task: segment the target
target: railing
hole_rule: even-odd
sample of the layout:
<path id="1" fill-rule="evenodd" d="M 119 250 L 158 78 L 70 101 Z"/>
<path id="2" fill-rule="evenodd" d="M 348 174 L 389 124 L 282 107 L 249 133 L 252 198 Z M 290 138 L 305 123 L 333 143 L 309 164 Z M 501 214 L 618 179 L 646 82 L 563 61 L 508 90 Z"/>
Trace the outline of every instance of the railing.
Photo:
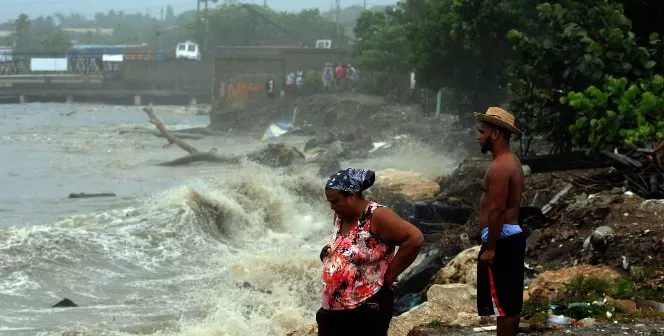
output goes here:
<path id="1" fill-rule="evenodd" d="M 15 54 L 3 54 L 0 58 L 0 75 L 15 75 L 38 74 L 46 73 L 49 74 L 61 73 L 74 74 L 83 74 L 87 75 L 94 74 L 111 75 L 115 77 L 122 72 L 122 61 L 113 60 L 109 61 L 105 61 L 102 55 L 79 54 L 73 55 L 37 54 Z M 124 60 L 155 60 L 154 54 L 129 53 L 124 55 Z"/>

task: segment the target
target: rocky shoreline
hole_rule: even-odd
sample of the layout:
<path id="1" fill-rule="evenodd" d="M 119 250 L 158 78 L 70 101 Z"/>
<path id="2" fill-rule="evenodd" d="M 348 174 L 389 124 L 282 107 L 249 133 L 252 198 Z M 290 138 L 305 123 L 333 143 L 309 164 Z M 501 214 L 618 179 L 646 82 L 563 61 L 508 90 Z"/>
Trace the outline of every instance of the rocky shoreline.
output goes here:
<path id="1" fill-rule="evenodd" d="M 524 321 L 525 325 L 537 326 L 523 329 L 524 334 L 562 334 L 597 335 L 609 332 L 650 335 L 664 333 L 664 255 L 664 200 L 644 200 L 623 188 L 600 191 L 592 194 L 580 184 L 573 183 L 574 177 L 593 175 L 594 170 L 572 170 L 531 174 L 527 176 L 521 220 L 528 238 L 527 249 Z M 491 331 L 473 331 L 479 326 L 492 326 L 493 321 L 477 317 L 475 307 L 475 274 L 479 240 L 479 227 L 474 212 L 464 223 L 419 223 L 411 214 L 410 220 L 428 231 L 426 253 L 399 280 L 397 308 L 399 315 L 394 317 L 389 336 L 426 335 L 489 335 Z M 481 192 L 480 183 L 489 161 L 487 156 L 470 156 L 451 174 L 432 181 L 412 172 L 386 171 L 368 195 L 396 209 L 406 209 L 420 203 L 446 205 L 448 210 L 467 206 L 474 209 Z M 563 297 L 567 286 L 579 278 L 621 279 L 629 282 L 635 296 L 614 301 L 608 293 L 595 293 L 607 302 L 602 311 L 611 313 L 613 319 L 595 312 L 579 313 L 591 316 L 594 325 L 580 327 L 571 317 L 569 323 L 555 324 L 546 319 L 557 315 L 557 311 L 546 306 L 572 302 L 579 297 Z M 315 326 L 307 326 L 290 335 L 315 335 Z M 546 304 L 544 310 L 534 311 L 534 303 Z M 638 297 L 643 291 L 649 297 Z M 589 302 L 579 302 L 585 307 Z"/>
<path id="2" fill-rule="evenodd" d="M 523 333 L 575 334 L 592 335 L 602 333 L 660 334 L 664 317 L 664 218 L 664 200 L 644 199 L 631 192 L 628 184 L 612 187 L 598 180 L 598 171 L 612 168 L 604 162 L 571 163 L 578 169 L 566 168 L 565 158 L 540 158 L 521 160 L 528 167 L 519 221 L 527 237 L 526 278 Z M 426 335 L 485 335 L 493 332 L 475 328 L 494 326 L 494 320 L 478 317 L 475 308 L 475 277 L 480 231 L 476 210 L 481 192 L 481 181 L 490 162 L 489 155 L 472 155 L 465 158 L 452 173 L 434 179 L 417 172 L 390 169 L 378 171 L 376 184 L 369 191 L 368 197 L 379 201 L 416 225 L 425 233 L 426 245 L 418 259 L 399 279 L 395 314 L 389 336 Z M 456 147 L 473 148 L 460 143 L 459 139 L 473 140 L 469 130 L 455 129 L 441 136 L 441 129 L 452 122 L 424 116 L 417 107 L 389 104 L 379 98 L 356 94 L 332 94 L 293 98 L 255 107 L 243 106 L 211 114 L 211 129 L 259 133 L 271 123 L 290 119 L 296 109 L 298 127 L 284 135 L 312 136 L 303 149 L 290 148 L 274 141 L 252 161 L 277 167 L 305 164 L 317 165 L 319 176 L 325 177 L 340 168 L 340 160 L 380 157 L 413 142 L 426 144 L 444 150 L 451 137 Z M 299 328 L 288 335 L 316 335 L 315 324 Z"/>

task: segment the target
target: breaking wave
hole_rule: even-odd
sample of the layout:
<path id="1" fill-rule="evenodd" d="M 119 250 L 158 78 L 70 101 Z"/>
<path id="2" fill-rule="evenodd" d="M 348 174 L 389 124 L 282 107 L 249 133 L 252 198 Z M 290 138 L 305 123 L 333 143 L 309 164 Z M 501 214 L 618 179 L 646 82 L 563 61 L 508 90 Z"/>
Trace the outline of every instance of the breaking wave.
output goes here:
<path id="1" fill-rule="evenodd" d="M 247 164 L 240 170 L 224 176 L 197 179 L 137 201 L 135 206 L 104 212 L 58 218 L 51 223 L 0 230 L 0 325 L 4 335 L 282 335 L 302 324 L 311 323 L 319 303 L 319 250 L 330 231 L 331 214 L 322 198 L 322 181 L 304 172 L 280 171 Z M 74 301 L 80 307 L 53 309 L 51 305 L 66 297 Z"/>

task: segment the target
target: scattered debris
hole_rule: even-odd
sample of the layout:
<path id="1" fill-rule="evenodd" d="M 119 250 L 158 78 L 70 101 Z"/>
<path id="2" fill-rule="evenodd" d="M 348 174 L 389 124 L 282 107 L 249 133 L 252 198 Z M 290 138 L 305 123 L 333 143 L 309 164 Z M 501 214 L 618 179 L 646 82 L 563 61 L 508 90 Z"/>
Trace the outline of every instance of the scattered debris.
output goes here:
<path id="1" fill-rule="evenodd" d="M 647 148 L 634 148 L 628 152 L 623 154 L 615 152 L 603 152 L 603 154 L 613 159 L 618 167 L 603 170 L 596 174 L 586 177 L 576 177 L 575 182 L 591 189 L 595 192 L 617 188 L 625 188 L 646 199 L 660 199 L 664 198 L 664 140 Z"/>
<path id="2" fill-rule="evenodd" d="M 80 192 L 82 193 L 70 193 L 68 197 L 69 198 L 87 198 L 106 197 L 114 197 L 117 195 L 114 193 L 86 193 Z"/>

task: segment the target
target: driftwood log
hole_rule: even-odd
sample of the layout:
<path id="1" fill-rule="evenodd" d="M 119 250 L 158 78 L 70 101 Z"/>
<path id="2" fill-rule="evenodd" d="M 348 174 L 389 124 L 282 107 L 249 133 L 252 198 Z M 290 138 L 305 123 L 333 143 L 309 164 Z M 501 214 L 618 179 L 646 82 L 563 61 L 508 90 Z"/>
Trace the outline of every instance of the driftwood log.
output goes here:
<path id="1" fill-rule="evenodd" d="M 214 148 L 207 152 L 201 152 L 196 148 L 186 143 L 170 132 L 156 116 L 151 106 L 142 109 L 148 116 L 149 120 L 168 141 L 167 147 L 174 144 L 188 153 L 187 156 L 174 160 L 159 164 L 163 166 L 178 166 L 198 162 L 227 163 L 238 163 L 241 161 L 240 157 L 228 156 L 219 156 L 214 153 L 218 150 Z M 247 155 L 248 160 L 272 167 L 283 167 L 291 165 L 296 162 L 304 161 L 305 155 L 296 148 L 287 146 L 283 144 L 268 144 L 266 148 Z"/>
<path id="2" fill-rule="evenodd" d="M 177 137 L 165 127 L 161 121 L 157 118 L 151 105 L 150 107 L 143 108 L 143 110 L 148 116 L 149 122 L 156 126 L 160 133 L 168 140 L 168 144 L 165 146 L 169 146 L 174 144 L 188 153 L 188 155 L 184 157 L 160 164 L 163 166 L 177 166 L 184 165 L 196 162 L 234 163 L 239 162 L 239 158 L 231 157 L 222 157 L 215 154 L 217 148 L 214 148 L 207 152 L 201 152 L 196 148 L 186 143 Z"/>
<path id="3" fill-rule="evenodd" d="M 114 193 L 86 193 L 80 192 L 82 193 L 70 193 L 68 197 L 69 198 L 87 198 L 106 197 L 114 197 L 117 195 Z"/>
<path id="4" fill-rule="evenodd" d="M 181 140 L 174 136 L 163 124 L 155 115 L 152 106 L 142 109 L 148 115 L 150 123 L 154 124 L 157 128 L 164 136 L 168 141 L 169 145 L 176 144 L 176 145 L 190 154 L 195 154 L 200 152 L 196 148 L 190 145 L 185 143 Z"/>

